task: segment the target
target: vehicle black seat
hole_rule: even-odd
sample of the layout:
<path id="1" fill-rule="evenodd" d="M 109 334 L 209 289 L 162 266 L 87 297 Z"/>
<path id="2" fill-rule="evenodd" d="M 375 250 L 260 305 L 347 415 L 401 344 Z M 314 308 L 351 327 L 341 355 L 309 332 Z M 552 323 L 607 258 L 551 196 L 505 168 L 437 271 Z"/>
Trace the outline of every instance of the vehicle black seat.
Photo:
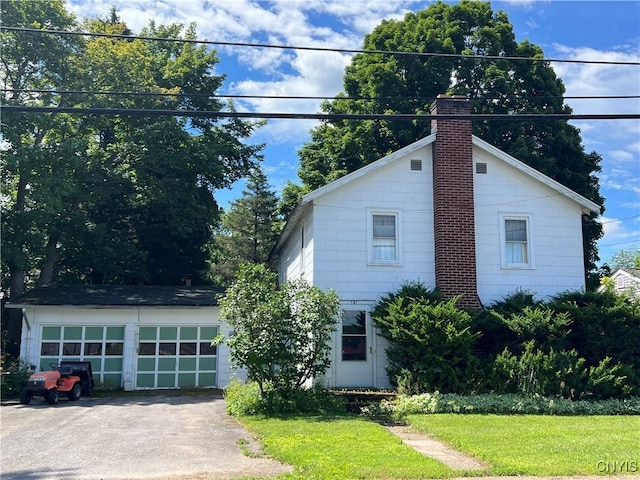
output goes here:
<path id="1" fill-rule="evenodd" d="M 61 376 L 68 376 L 72 374 L 73 372 L 73 368 L 70 366 L 65 365 L 61 365 L 58 369 L 59 372 Z"/>

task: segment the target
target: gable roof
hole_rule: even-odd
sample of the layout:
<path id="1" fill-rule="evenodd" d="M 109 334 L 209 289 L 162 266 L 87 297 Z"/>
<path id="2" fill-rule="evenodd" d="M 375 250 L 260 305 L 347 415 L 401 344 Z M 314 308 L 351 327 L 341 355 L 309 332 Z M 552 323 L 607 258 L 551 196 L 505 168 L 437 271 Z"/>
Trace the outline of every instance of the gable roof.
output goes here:
<path id="1" fill-rule="evenodd" d="M 615 278 L 619 276 L 623 276 L 629 278 L 631 281 L 640 282 L 640 268 L 621 268 L 616 270 L 612 275 L 611 273 L 611 278 Z"/>
<path id="2" fill-rule="evenodd" d="M 378 170 L 393 162 L 410 154 L 417 150 L 430 145 L 436 140 L 436 134 L 434 133 L 342 177 L 303 196 L 294 209 L 287 222 L 273 251 L 277 252 L 282 244 L 290 234 L 293 227 L 299 220 L 307 204 L 312 204 L 314 200 L 326 194 L 342 187 L 360 178 Z M 600 211 L 600 206 L 588 199 L 503 151 L 472 134 L 472 144 L 518 170 L 524 174 L 540 182 L 578 204 L 581 208 L 583 214 Z"/>
<path id="3" fill-rule="evenodd" d="M 51 285 L 37 288 L 25 294 L 9 300 L 6 305 L 9 308 L 21 308 L 38 305 L 60 306 L 115 307 L 142 306 L 182 306 L 186 307 L 217 306 L 219 295 L 225 291 L 222 287 L 164 286 L 119 285 Z"/>

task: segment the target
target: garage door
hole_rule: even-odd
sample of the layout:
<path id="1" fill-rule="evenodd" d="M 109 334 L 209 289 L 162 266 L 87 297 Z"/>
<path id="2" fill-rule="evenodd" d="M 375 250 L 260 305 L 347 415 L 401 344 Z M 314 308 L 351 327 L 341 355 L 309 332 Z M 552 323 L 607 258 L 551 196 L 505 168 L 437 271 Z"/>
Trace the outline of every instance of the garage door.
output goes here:
<path id="1" fill-rule="evenodd" d="M 122 387 L 123 346 L 125 326 L 43 326 L 40 347 L 40 358 L 39 365 L 41 371 L 51 370 L 50 364 L 57 364 L 61 361 L 75 361 L 79 360 L 91 362 L 96 388 L 113 389 Z"/>
<path id="2" fill-rule="evenodd" d="M 139 337 L 136 378 L 136 388 L 142 389 L 167 388 L 209 387 L 217 387 L 217 348 L 211 345 L 212 340 L 218 333 L 218 326 L 140 326 L 139 331 Z"/>

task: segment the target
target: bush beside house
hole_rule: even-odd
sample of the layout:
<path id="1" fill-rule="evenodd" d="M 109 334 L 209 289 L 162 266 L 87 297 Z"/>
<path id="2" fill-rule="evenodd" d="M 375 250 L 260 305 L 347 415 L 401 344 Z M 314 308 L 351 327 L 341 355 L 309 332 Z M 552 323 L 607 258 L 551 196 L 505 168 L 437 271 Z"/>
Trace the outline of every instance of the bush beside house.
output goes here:
<path id="1" fill-rule="evenodd" d="M 390 341 L 388 373 L 394 386 L 405 393 L 419 393 L 439 391 L 446 393 L 485 393 L 534 395 L 566 398 L 571 400 L 623 398 L 640 393 L 640 382 L 637 373 L 640 366 L 636 348 L 640 343 L 640 301 L 608 292 L 597 293 L 569 292 L 561 294 L 547 302 L 534 301 L 533 296 L 525 292 L 517 292 L 484 311 L 471 315 L 455 307 L 451 301 L 436 300 L 437 294 L 417 282 L 401 286 L 399 291 L 383 298 L 373 311 L 374 320 L 382 335 Z"/>

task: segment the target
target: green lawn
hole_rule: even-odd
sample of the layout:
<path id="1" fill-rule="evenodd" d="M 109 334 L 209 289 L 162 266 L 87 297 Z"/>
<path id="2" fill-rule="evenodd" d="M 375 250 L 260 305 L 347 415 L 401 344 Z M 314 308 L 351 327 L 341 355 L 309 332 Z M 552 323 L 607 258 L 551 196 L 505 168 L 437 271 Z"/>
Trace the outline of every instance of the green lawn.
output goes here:
<path id="1" fill-rule="evenodd" d="M 409 421 L 415 428 L 435 435 L 460 450 L 472 453 L 490 465 L 492 475 L 575 475 L 640 474 L 640 416 L 583 416 L 577 417 L 438 414 L 409 416 Z M 241 421 L 262 439 L 266 454 L 295 467 L 294 473 L 283 477 L 307 479 L 390 479 L 441 478 L 464 475 L 412 450 L 381 426 L 361 418 L 349 416 L 332 417 L 301 417 L 279 418 L 245 417 Z"/>
<path id="2" fill-rule="evenodd" d="M 294 473 L 284 478 L 343 479 L 405 479 L 450 477 L 454 474 L 452 470 L 438 462 L 422 455 L 405 445 L 395 436 L 379 425 L 363 419 L 350 417 L 312 417 L 272 418 L 244 417 L 241 421 L 261 438 L 266 452 L 270 456 L 295 467 Z"/>
<path id="3" fill-rule="evenodd" d="M 640 474 L 640 416 L 549 416 L 461 415 L 440 414 L 410 416 L 409 421 L 414 428 L 432 434 L 458 449 L 473 454 L 491 465 L 492 473 L 499 475 L 565 475 Z"/>

